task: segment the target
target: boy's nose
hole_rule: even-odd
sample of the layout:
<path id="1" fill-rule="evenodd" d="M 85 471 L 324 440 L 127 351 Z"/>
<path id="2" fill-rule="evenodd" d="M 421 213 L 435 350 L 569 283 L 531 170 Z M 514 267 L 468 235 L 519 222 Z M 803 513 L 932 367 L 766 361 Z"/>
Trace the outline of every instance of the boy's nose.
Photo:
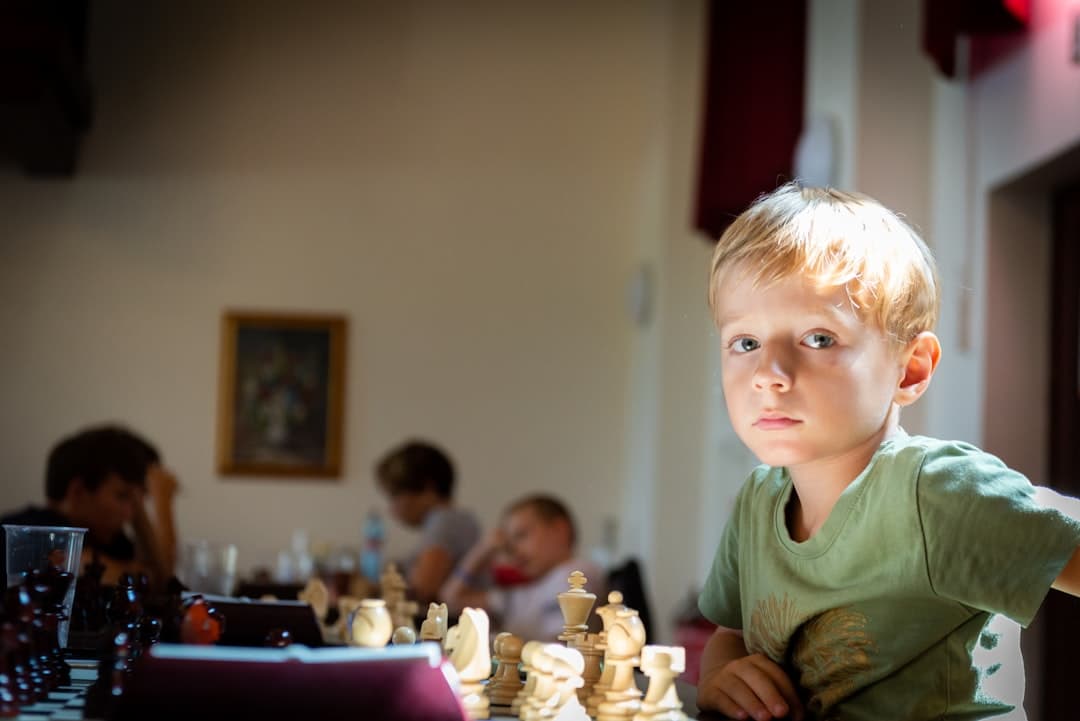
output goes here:
<path id="1" fill-rule="evenodd" d="M 755 390 L 764 390 L 769 389 L 783 392 L 790 389 L 792 382 L 792 373 L 789 366 L 777 353 L 762 353 L 758 364 L 753 376 L 753 382 Z"/>

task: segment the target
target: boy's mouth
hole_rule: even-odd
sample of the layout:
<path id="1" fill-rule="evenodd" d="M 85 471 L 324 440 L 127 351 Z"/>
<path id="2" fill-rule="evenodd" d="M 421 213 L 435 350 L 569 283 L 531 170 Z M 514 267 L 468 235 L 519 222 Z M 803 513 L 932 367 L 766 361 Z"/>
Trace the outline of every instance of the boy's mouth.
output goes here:
<path id="1" fill-rule="evenodd" d="M 789 428 L 802 422 L 791 418 L 782 414 L 766 413 L 760 416 L 752 425 L 761 430 L 780 430 Z"/>

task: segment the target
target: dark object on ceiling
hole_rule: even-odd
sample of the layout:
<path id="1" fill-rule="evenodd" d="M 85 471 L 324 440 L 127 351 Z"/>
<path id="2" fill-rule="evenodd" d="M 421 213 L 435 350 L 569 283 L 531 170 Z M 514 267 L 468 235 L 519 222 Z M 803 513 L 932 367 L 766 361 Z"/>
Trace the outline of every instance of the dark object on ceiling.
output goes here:
<path id="1" fill-rule="evenodd" d="M 939 70 L 945 77 L 954 78 L 957 72 L 957 40 L 962 34 L 972 38 L 973 46 L 971 51 L 969 74 L 973 75 L 992 62 L 994 56 L 1007 50 L 1008 46 L 998 44 L 985 48 L 978 47 L 978 42 L 988 36 L 1019 33 L 1026 29 L 1030 15 L 1030 0 L 923 0 L 923 49 L 933 59 Z"/>
<path id="2" fill-rule="evenodd" d="M 75 171 L 81 139 L 90 126 L 92 117 L 92 95 L 87 69 L 88 0 L 0 0 L 0 163 L 16 163 L 27 175 L 42 177 L 70 177 Z"/>
<path id="3" fill-rule="evenodd" d="M 711 239 L 717 240 L 733 219 L 761 195 L 792 179 L 795 149 L 803 125 L 807 0 L 747 3 L 713 0 L 709 7 L 709 31 L 703 125 L 695 225 Z"/>

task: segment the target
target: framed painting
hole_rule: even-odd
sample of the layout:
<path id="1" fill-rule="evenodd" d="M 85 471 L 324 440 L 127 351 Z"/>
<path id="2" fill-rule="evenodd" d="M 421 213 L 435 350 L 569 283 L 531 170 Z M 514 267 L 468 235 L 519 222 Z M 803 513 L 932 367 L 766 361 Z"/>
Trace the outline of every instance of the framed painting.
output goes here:
<path id="1" fill-rule="evenodd" d="M 222 320 L 218 431 L 218 471 L 225 475 L 256 475 L 338 477 L 341 473 L 345 351 L 347 324 L 343 316 L 255 313 L 227 311 Z"/>

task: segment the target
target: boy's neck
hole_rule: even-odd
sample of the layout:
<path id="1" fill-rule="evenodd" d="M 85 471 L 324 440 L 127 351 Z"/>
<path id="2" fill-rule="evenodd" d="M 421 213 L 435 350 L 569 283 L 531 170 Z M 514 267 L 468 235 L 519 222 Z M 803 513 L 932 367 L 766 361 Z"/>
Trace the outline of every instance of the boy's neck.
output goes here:
<path id="1" fill-rule="evenodd" d="M 882 442 L 904 432 L 900 429 L 898 409 L 894 407 L 882 428 L 860 445 L 840 455 L 788 468 L 794 488 L 794 493 L 786 510 L 787 526 L 791 538 L 798 542 L 807 540 L 817 533 L 827 520 L 832 510 L 842 493 L 865 469 Z"/>

